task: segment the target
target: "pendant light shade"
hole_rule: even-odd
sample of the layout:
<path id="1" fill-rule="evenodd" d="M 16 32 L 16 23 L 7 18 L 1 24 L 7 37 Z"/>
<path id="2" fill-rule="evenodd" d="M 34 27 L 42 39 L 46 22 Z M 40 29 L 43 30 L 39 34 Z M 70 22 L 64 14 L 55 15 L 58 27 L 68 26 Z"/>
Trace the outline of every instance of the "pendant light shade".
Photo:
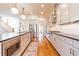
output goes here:
<path id="1" fill-rule="evenodd" d="M 11 8 L 12 15 L 13 14 L 18 14 L 19 12 L 19 11 L 16 7 L 16 3 L 15 6 Z"/>
<path id="2" fill-rule="evenodd" d="M 21 15 L 21 18 L 24 19 L 27 17 L 25 15 Z"/>
<path id="3" fill-rule="evenodd" d="M 27 17 L 24 15 L 24 7 L 22 13 L 21 18 L 24 19 Z"/>

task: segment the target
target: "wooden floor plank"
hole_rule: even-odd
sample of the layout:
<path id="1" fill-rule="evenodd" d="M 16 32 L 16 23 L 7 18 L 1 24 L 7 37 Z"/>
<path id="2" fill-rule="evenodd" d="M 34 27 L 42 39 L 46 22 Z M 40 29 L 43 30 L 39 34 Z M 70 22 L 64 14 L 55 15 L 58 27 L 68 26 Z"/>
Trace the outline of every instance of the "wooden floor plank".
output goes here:
<path id="1" fill-rule="evenodd" d="M 37 56 L 59 56 L 59 55 L 55 49 L 45 37 L 44 39 L 43 39 L 40 41 L 38 41 L 38 47 L 37 52 Z M 35 42 L 35 41 L 36 40 L 32 41 Z"/>
<path id="2" fill-rule="evenodd" d="M 59 55 L 55 49 L 53 49 L 55 48 L 51 46 L 51 45 L 45 37 L 43 40 L 39 42 L 38 49 L 38 56 L 59 56 Z"/>

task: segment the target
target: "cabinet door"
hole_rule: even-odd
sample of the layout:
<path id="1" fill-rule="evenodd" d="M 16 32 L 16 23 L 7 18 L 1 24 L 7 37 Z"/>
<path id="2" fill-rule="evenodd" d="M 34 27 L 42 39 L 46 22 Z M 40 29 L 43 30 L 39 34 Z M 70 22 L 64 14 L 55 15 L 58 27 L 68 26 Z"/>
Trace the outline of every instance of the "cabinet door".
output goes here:
<path id="1" fill-rule="evenodd" d="M 73 40 L 73 47 L 77 48 L 78 50 L 79 48 L 79 41 Z"/>
<path id="2" fill-rule="evenodd" d="M 56 49 L 61 56 L 62 54 L 63 43 L 62 36 L 56 35 L 55 44 Z"/>
<path id="3" fill-rule="evenodd" d="M 56 50 L 56 41 L 57 37 L 54 33 L 53 36 L 54 38 L 52 43 Z"/>
<path id="4" fill-rule="evenodd" d="M 60 42 L 59 50 L 61 55 L 63 55 L 63 51 L 64 45 L 64 37 L 62 36 L 57 37 L 61 40 L 60 41 L 59 44 Z"/>
<path id="5" fill-rule="evenodd" d="M 73 54 L 75 56 L 79 56 L 79 41 L 73 40 L 73 51 L 74 49 Z"/>
<path id="6" fill-rule="evenodd" d="M 62 16 L 61 6 L 59 5 L 57 8 L 57 24 L 61 24 Z"/>
<path id="7" fill-rule="evenodd" d="M 73 50 L 72 46 L 68 45 L 70 44 L 65 43 L 64 44 L 63 49 L 64 47 L 63 51 L 63 55 L 66 56 L 72 56 L 73 54 Z"/>
<path id="8" fill-rule="evenodd" d="M 79 49 L 73 47 L 73 56 L 79 56 Z"/>
<path id="9" fill-rule="evenodd" d="M 62 55 L 67 56 L 71 56 L 73 51 L 72 52 L 73 48 L 72 45 L 73 47 L 73 43 L 72 39 L 66 38 L 67 37 L 62 37 L 64 40 L 62 51 L 63 51 L 62 54 Z"/>
<path id="10" fill-rule="evenodd" d="M 31 41 L 30 37 L 29 39 L 30 34 L 28 33 L 29 34 L 25 34 L 21 36 L 21 51 L 23 51 L 28 45 Z"/>
<path id="11" fill-rule="evenodd" d="M 50 41 L 53 46 L 54 46 L 55 42 L 55 38 L 53 33 L 51 36 L 51 41 Z"/>
<path id="12" fill-rule="evenodd" d="M 79 4 L 77 3 L 71 3 L 73 4 L 69 4 L 69 16 L 70 22 L 72 22 L 78 20 L 79 20 Z"/>
<path id="13" fill-rule="evenodd" d="M 68 4 L 61 4 L 61 8 L 62 16 L 61 14 L 62 18 L 61 17 L 62 20 L 62 25 L 64 23 L 68 23 L 69 21 L 69 9 Z"/>
<path id="14" fill-rule="evenodd" d="M 60 4 L 57 8 L 57 24 L 59 24 L 68 23 L 69 21 L 69 9 L 68 4 Z"/>

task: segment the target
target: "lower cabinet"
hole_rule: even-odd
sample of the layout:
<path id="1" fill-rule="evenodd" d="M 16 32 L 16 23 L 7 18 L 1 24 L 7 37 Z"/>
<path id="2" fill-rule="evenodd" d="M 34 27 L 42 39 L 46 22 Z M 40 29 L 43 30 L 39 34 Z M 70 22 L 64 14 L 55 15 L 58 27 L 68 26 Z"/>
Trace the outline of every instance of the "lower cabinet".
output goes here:
<path id="1" fill-rule="evenodd" d="M 66 56 L 73 56 L 73 47 L 68 44 L 65 43 L 63 46 L 63 51 L 62 49 L 63 54 L 61 55 Z"/>
<path id="2" fill-rule="evenodd" d="M 30 36 L 30 33 L 26 34 L 25 34 L 21 36 L 21 51 L 25 50 L 25 49 L 31 41 L 31 40 L 29 36 Z"/>
<path id="3" fill-rule="evenodd" d="M 73 56 L 79 56 L 79 49 L 75 48 L 73 50 Z"/>
<path id="4" fill-rule="evenodd" d="M 51 37 L 50 41 L 49 39 L 50 42 L 58 52 L 61 56 L 79 56 L 79 41 L 73 40 L 69 38 L 66 38 L 66 37 L 55 34 L 52 34 Z"/>
<path id="5" fill-rule="evenodd" d="M 73 40 L 73 55 L 75 56 L 79 56 L 79 41 Z"/>

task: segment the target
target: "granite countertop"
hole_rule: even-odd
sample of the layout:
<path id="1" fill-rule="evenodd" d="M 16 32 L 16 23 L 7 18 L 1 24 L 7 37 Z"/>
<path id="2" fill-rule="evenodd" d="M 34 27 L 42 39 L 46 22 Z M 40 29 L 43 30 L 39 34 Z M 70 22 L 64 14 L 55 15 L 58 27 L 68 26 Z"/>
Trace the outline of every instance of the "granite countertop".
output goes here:
<path id="1" fill-rule="evenodd" d="M 75 34 L 63 33 L 64 32 L 55 31 L 51 31 L 51 32 L 61 36 L 63 36 L 67 38 L 68 38 L 79 41 L 79 35 Z"/>
<path id="2" fill-rule="evenodd" d="M 20 36 L 29 32 L 23 32 L 19 33 L 11 32 L 13 33 L 8 33 L 0 34 L 0 42 L 2 42 L 10 39 L 15 37 Z"/>

